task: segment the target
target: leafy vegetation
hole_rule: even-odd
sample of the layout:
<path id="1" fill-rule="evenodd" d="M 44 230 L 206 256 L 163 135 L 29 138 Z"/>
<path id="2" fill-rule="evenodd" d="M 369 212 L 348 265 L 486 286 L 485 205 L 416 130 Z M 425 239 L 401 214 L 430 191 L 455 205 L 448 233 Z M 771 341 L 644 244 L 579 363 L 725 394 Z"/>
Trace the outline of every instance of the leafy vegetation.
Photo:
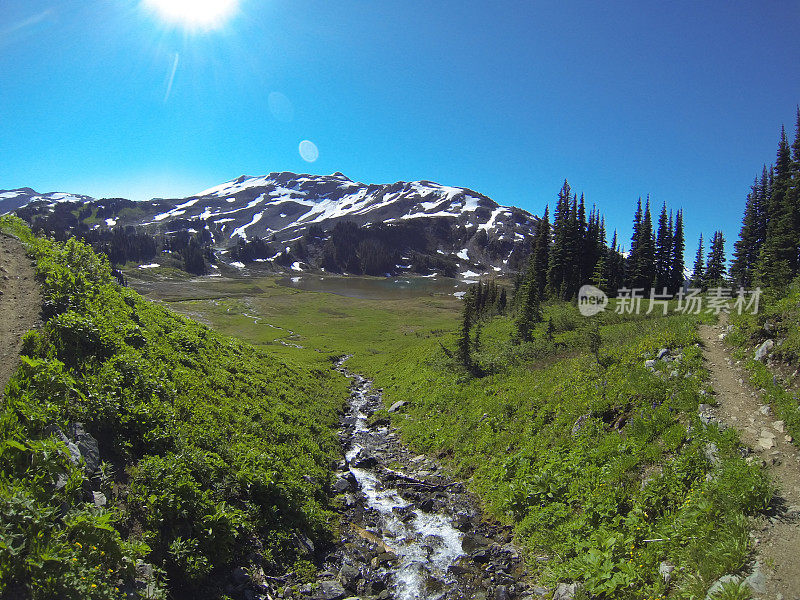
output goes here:
<path id="1" fill-rule="evenodd" d="M 497 310 L 472 312 L 471 359 L 483 376 L 459 365 L 460 305 L 453 297 L 369 301 L 321 293 L 296 292 L 259 279 L 261 294 L 241 299 L 196 300 L 177 303 L 179 309 L 204 315 L 219 328 L 269 345 L 282 338 L 334 354 L 353 353 L 349 368 L 375 377 L 376 385 L 383 388 L 387 405 L 403 399 L 409 403 L 392 418 L 414 449 L 437 455 L 478 494 L 492 516 L 515 526 L 518 538 L 544 582 L 584 580 L 590 592 L 599 598 L 652 598 L 668 591 L 658 570 L 663 560 L 675 566 L 669 593 L 676 597 L 704 597 L 709 585 L 721 575 L 739 570 L 750 556 L 748 516 L 766 507 L 773 493 L 762 472 L 742 459 L 736 432 L 702 424 L 698 416 L 698 403 L 708 401 L 708 384 L 701 360 L 696 316 L 617 315 L 613 302 L 601 316 L 586 319 L 573 304 L 551 301 L 542 305 L 542 320 L 531 330 L 531 342 L 512 343 L 516 314 L 500 315 Z M 651 371 L 644 363 L 664 347 L 670 351 L 671 363 L 661 359 Z M 236 289 L 217 282 L 208 285 L 225 296 Z M 480 345 L 476 348 L 473 334 L 480 329 Z"/>
<path id="2" fill-rule="evenodd" d="M 73 237 L 64 243 L 33 237 L 18 219 L 3 217 L 0 226 L 22 238 L 35 259 L 44 294 L 44 326 L 25 335 L 23 364 L 7 387 L 0 412 L 0 586 L 22 585 L 36 598 L 120 598 L 137 587 L 144 596 L 219 597 L 233 566 L 250 565 L 267 570 L 289 566 L 307 553 L 308 542 L 329 540 L 335 523 L 328 505 L 330 470 L 339 453 L 335 431 L 347 384 L 322 361 L 300 363 L 224 337 L 116 285 L 107 260 Z M 73 452 L 80 439 L 97 442 L 100 462 L 94 465 L 90 451 Z"/>

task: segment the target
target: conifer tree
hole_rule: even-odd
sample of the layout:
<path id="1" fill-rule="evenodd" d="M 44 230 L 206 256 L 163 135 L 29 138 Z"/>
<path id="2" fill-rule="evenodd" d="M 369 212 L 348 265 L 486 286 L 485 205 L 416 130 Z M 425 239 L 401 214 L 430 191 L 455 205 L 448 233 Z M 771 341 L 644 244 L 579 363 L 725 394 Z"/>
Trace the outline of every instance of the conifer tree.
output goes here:
<path id="1" fill-rule="evenodd" d="M 471 345 L 470 330 L 472 325 L 474 308 L 474 294 L 471 289 L 464 297 L 464 303 L 462 315 L 462 322 L 461 329 L 458 341 L 458 358 L 462 365 L 470 369 L 472 365 L 471 352 Z"/>
<path id="2" fill-rule="evenodd" d="M 522 295 L 523 301 L 516 323 L 516 327 L 517 339 L 522 342 L 532 341 L 531 332 L 536 323 L 541 321 L 540 299 L 533 271 L 529 270 L 522 288 Z"/>
<path id="3" fill-rule="evenodd" d="M 624 286 L 624 279 L 625 275 L 624 268 L 624 259 L 621 253 L 617 240 L 617 233 L 615 229 L 613 233 L 612 242 L 606 256 L 608 288 L 608 292 L 613 294 Z"/>
<path id="4" fill-rule="evenodd" d="M 498 314 L 505 314 L 506 309 L 507 305 L 507 292 L 504 286 L 499 293 L 497 306 L 498 308 Z"/>
<path id="5" fill-rule="evenodd" d="M 640 244 L 643 216 L 641 198 L 637 200 L 637 208 L 634 215 L 633 229 L 629 254 L 626 261 L 626 282 L 629 287 L 634 287 L 641 278 Z"/>
<path id="6" fill-rule="evenodd" d="M 690 284 L 692 288 L 696 288 L 698 289 L 702 288 L 704 279 L 704 246 L 702 233 L 699 238 L 699 242 L 695 260 L 694 262 L 692 275 Z"/>
<path id="7" fill-rule="evenodd" d="M 669 288 L 672 262 L 672 245 L 673 239 L 671 223 L 671 215 L 668 220 L 666 203 L 664 203 L 659 218 L 655 249 L 655 287 L 659 293 L 665 288 Z"/>
<path id="8" fill-rule="evenodd" d="M 672 251 L 669 288 L 672 293 L 676 293 L 683 287 L 685 278 L 684 255 L 685 247 L 682 210 L 679 210 L 676 214 L 674 230 L 672 238 Z"/>
<path id="9" fill-rule="evenodd" d="M 791 190 L 792 161 L 790 149 L 784 128 L 782 128 L 775 166 L 773 170 L 774 176 L 771 181 L 771 192 L 767 204 L 767 228 L 766 237 L 757 267 L 759 283 L 768 286 L 783 286 L 797 273 L 797 260 L 798 242 L 795 230 L 798 221 L 797 210 Z"/>
<path id="10" fill-rule="evenodd" d="M 537 291 L 540 297 L 544 297 L 547 281 L 547 277 L 551 235 L 549 219 L 549 206 L 546 206 L 544 214 L 539 223 L 533 243 L 532 263 L 530 267 L 533 275 Z"/>
<path id="11" fill-rule="evenodd" d="M 721 287 L 725 284 L 725 264 L 724 241 L 723 233 L 720 230 L 714 233 L 709 250 L 708 259 L 703 278 L 704 288 Z"/>
<path id="12" fill-rule="evenodd" d="M 642 223 L 642 235 L 640 241 L 640 259 L 641 263 L 640 272 L 642 278 L 639 287 L 649 290 L 653 285 L 655 277 L 655 243 L 653 231 L 649 197 L 648 195 Z"/>
<path id="13" fill-rule="evenodd" d="M 559 193 L 553 220 L 553 241 L 549 255 L 547 280 L 550 295 L 554 297 L 561 297 L 565 280 L 565 273 L 568 267 L 569 242 L 571 207 L 571 189 L 566 179 Z"/>
<path id="14" fill-rule="evenodd" d="M 747 197 L 739 238 L 734 245 L 734 257 L 730 270 L 731 277 L 735 285 L 749 287 L 753 285 L 755 267 L 763 245 L 765 232 L 760 224 L 764 211 L 761 203 L 763 195 L 758 178 L 756 178 L 750 192 Z"/>

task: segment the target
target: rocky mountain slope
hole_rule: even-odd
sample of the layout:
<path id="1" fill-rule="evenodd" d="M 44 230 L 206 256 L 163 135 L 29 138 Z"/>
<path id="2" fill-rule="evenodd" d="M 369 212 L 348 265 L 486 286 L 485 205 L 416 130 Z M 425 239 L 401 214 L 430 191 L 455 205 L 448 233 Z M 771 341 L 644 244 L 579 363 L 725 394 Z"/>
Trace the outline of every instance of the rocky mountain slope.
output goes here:
<path id="1" fill-rule="evenodd" d="M 180 232 L 196 234 L 215 249 L 223 262 L 244 264 L 239 255 L 295 270 L 338 265 L 348 272 L 346 256 L 338 256 L 329 240 L 339 224 L 339 246 L 353 245 L 355 254 L 381 256 L 377 263 L 359 267 L 364 272 L 427 272 L 435 270 L 462 274 L 516 270 L 527 253 L 538 219 L 522 209 L 501 206 L 484 195 L 466 188 L 444 186 L 429 181 L 365 184 L 352 181 L 339 172 L 325 177 L 284 172 L 258 177 L 241 177 L 186 198 L 137 202 L 121 199 L 99 199 L 60 193 L 40 194 L 29 188 L 0 192 L 0 213 L 14 211 L 33 224 L 50 221 L 71 228 L 95 230 L 130 226 L 143 227 L 148 233 L 168 235 Z M 270 242 L 269 253 L 260 245 L 260 256 L 234 249 L 261 239 Z"/>

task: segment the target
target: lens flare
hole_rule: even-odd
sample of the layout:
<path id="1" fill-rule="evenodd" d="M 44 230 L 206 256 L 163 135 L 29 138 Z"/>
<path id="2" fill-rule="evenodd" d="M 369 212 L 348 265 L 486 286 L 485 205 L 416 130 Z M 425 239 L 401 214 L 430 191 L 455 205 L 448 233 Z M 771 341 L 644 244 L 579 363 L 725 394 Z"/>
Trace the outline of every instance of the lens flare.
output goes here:
<path id="1" fill-rule="evenodd" d="M 319 155 L 319 151 L 316 145 L 312 142 L 308 140 L 303 140 L 299 145 L 299 151 L 301 158 L 307 162 L 312 163 L 318 159 Z"/>
<path id="2" fill-rule="evenodd" d="M 142 0 L 142 6 L 158 15 L 163 21 L 195 30 L 212 30 L 222 28 L 238 10 L 239 0 Z"/>

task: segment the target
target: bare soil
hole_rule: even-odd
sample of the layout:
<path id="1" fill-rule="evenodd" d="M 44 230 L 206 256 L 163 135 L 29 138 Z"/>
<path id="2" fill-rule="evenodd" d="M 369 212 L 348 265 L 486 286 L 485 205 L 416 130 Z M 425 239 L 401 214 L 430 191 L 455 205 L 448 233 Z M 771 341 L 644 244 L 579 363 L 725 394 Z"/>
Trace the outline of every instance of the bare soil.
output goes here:
<path id="1" fill-rule="evenodd" d="M 40 288 L 34 278 L 35 272 L 31 259 L 27 257 L 22 243 L 15 238 L 0 233 L 0 400 L 10 378 L 19 365 L 19 354 L 21 347 L 21 339 L 23 334 L 40 323 L 41 307 L 42 306 Z"/>
<path id="2" fill-rule="evenodd" d="M 726 323 L 724 317 L 717 326 L 702 326 L 701 331 L 704 347 L 704 354 L 718 405 L 714 410 L 722 422 L 737 429 L 744 444 L 752 449 L 754 459 L 763 462 L 777 490 L 773 506 L 769 512 L 756 518 L 754 533 L 755 561 L 766 576 L 765 588 L 756 592 L 756 597 L 767 599 L 800 600 L 800 456 L 790 437 L 784 432 L 783 425 L 764 402 L 761 393 L 748 385 L 748 375 L 738 362 L 731 359 L 723 342 Z"/>

